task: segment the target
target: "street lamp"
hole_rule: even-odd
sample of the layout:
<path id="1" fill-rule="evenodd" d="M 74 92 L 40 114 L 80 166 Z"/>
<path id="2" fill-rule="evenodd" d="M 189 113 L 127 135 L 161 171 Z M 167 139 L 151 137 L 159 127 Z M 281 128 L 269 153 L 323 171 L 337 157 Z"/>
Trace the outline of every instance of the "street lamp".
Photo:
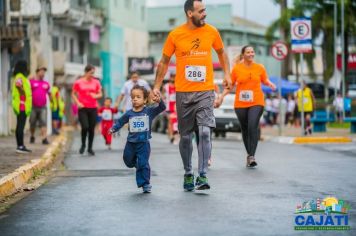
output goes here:
<path id="1" fill-rule="evenodd" d="M 324 1 L 325 4 L 328 4 L 333 5 L 334 11 L 334 76 L 333 76 L 335 80 L 334 89 L 334 97 L 336 97 L 337 91 L 337 78 L 336 80 L 337 74 L 337 38 L 337 2 L 335 1 Z"/>

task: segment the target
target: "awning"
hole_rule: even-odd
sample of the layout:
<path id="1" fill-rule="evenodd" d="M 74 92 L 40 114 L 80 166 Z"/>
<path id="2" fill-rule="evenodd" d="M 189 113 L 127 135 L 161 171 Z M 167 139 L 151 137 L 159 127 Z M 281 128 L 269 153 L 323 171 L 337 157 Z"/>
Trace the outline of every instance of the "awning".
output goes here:
<path id="1" fill-rule="evenodd" d="M 279 79 L 281 79 L 281 91 L 283 96 L 288 94 L 293 93 L 299 89 L 300 87 L 301 86 L 297 83 L 292 82 L 287 80 L 276 77 L 270 77 L 269 80 L 275 84 L 277 88 L 276 91 L 272 91 L 272 89 L 264 85 L 262 85 L 262 89 L 264 93 L 271 93 L 273 92 L 278 93 L 279 83 Z"/>
<path id="2" fill-rule="evenodd" d="M 0 39 L 3 41 L 14 41 L 18 40 L 23 39 L 25 35 L 23 27 L 19 26 L 1 26 L 0 29 Z"/>

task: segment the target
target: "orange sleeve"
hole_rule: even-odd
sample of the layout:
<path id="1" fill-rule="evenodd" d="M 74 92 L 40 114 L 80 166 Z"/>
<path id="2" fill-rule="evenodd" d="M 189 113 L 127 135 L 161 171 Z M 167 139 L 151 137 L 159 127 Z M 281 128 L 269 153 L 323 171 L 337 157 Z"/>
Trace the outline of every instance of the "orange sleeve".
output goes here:
<path id="1" fill-rule="evenodd" d="M 213 43 L 213 47 L 216 51 L 217 50 L 224 48 L 223 42 L 220 35 L 219 31 L 216 28 L 215 31 L 215 39 Z"/>
<path id="2" fill-rule="evenodd" d="M 261 66 L 261 81 L 264 85 L 267 81 L 268 79 L 268 76 L 265 68 L 262 64 Z"/>
<path id="3" fill-rule="evenodd" d="M 163 48 L 163 52 L 162 53 L 167 56 L 171 57 L 173 54 L 175 50 L 175 47 L 171 33 L 170 33 L 167 38 Z"/>

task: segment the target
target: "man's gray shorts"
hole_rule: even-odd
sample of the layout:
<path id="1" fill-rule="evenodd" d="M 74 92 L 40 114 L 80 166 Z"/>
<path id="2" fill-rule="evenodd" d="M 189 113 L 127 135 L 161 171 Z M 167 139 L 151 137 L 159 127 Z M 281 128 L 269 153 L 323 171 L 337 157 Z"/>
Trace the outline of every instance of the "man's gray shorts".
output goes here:
<path id="1" fill-rule="evenodd" d="M 34 128 L 36 127 L 36 123 L 38 123 L 38 126 L 41 127 L 45 127 L 47 124 L 47 107 L 32 107 L 32 109 L 30 117 L 30 128 Z"/>
<path id="2" fill-rule="evenodd" d="M 201 92 L 176 92 L 176 104 L 178 120 L 178 128 L 181 135 L 186 135 L 194 131 L 197 126 L 207 126 L 212 128 L 216 127 L 214 113 L 214 102 L 215 96 L 214 91 L 205 91 Z"/>

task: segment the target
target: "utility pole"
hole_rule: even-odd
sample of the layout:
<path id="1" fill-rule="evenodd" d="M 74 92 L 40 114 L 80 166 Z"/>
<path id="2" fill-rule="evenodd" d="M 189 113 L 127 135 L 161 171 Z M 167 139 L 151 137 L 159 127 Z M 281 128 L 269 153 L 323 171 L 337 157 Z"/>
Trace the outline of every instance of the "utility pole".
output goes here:
<path id="1" fill-rule="evenodd" d="M 51 11 L 51 4 L 49 0 L 41 0 L 40 26 L 40 36 L 41 50 L 43 59 L 47 62 L 47 78 L 49 83 L 52 88 L 53 85 L 54 74 L 53 61 L 53 54 L 52 47 L 51 32 L 52 28 Z M 49 103 L 47 106 L 47 133 L 48 135 L 52 133 L 52 122 L 51 113 Z"/>
<path id="2" fill-rule="evenodd" d="M 0 135 L 6 135 L 10 134 L 10 124 L 8 115 L 9 113 L 9 108 L 10 104 L 8 99 L 11 94 L 9 90 L 9 81 L 8 77 L 9 65 L 7 58 L 7 54 L 6 49 L 2 49 L 1 40 L 2 40 L 0 36 L 0 100 L 1 98 L 0 105 Z M 9 9 L 9 0 L 4 0 L 6 1 L 2 1 L 3 12 L 1 12 L 2 16 L 2 22 L 0 22 L 3 27 L 5 27 L 9 24 L 10 20 L 9 13 L 8 15 Z"/>
<path id="3" fill-rule="evenodd" d="M 334 76 L 335 82 L 334 93 L 334 97 L 336 97 L 337 91 L 338 93 L 337 77 L 337 2 L 334 2 Z"/>
<path id="4" fill-rule="evenodd" d="M 345 76 L 345 43 L 344 20 L 344 0 L 341 0 L 341 39 L 342 51 L 341 55 L 342 63 L 341 67 L 342 69 L 342 96 L 344 102 L 345 94 L 345 85 L 346 81 Z M 345 110 L 343 107 L 343 119 L 345 119 Z"/>

